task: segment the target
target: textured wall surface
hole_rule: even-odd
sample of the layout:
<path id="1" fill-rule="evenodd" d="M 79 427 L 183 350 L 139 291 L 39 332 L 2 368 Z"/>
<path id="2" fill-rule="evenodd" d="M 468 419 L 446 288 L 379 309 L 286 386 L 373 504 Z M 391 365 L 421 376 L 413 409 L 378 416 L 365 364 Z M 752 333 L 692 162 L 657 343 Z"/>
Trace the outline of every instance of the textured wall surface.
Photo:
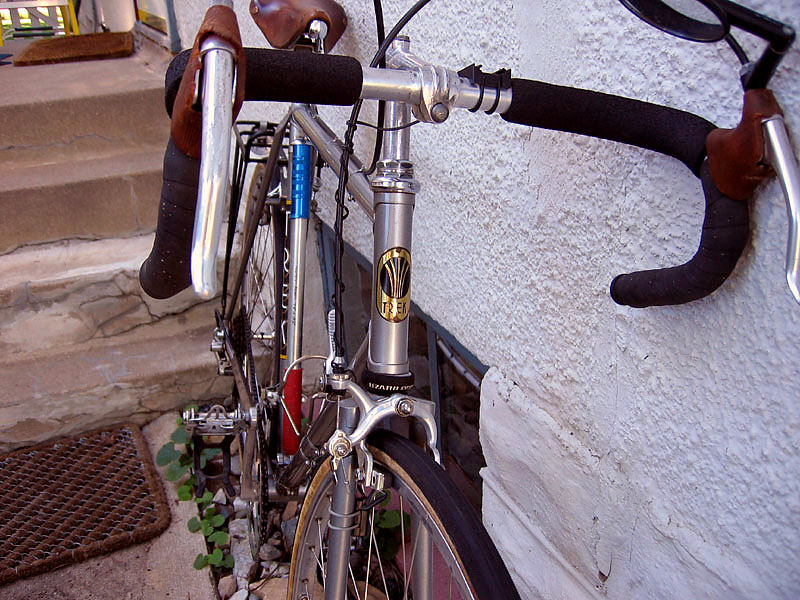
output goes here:
<path id="1" fill-rule="evenodd" d="M 752 206 L 752 238 L 731 279 L 709 298 L 681 307 L 636 310 L 614 305 L 607 286 L 616 273 L 681 263 L 695 252 L 702 220 L 702 196 L 698 181 L 677 160 L 608 142 L 508 125 L 497 117 L 456 113 L 444 125 L 414 127 L 412 157 L 423 185 L 415 213 L 413 294 L 415 301 L 491 367 L 482 387 L 481 435 L 486 455 L 484 517 L 524 597 L 705 598 L 800 597 L 800 480 L 798 388 L 800 309 L 789 296 L 783 277 L 786 224 L 784 201 L 775 181 L 758 190 Z M 510 66 L 517 76 L 615 93 L 689 110 L 728 128 L 738 123 L 741 102 L 735 58 L 726 46 L 683 43 L 644 25 L 613 0 L 565 3 L 552 0 L 479 3 L 435 0 L 408 27 L 413 49 L 428 60 L 460 69 L 474 61 L 488 69 Z M 375 43 L 371 1 L 346 2 L 351 27 L 335 50 L 368 62 Z M 800 129 L 800 51 L 794 49 L 772 84 L 791 126 Z M 748 0 L 748 5 L 800 27 L 797 0 Z M 370 256 L 369 224 L 353 210 L 346 226 L 348 240 Z M 183 41 L 188 44 L 202 14 L 193 3 L 177 2 Z M 239 10 L 247 44 L 260 43 L 243 5 Z M 321 113 L 342 131 L 347 111 L 321 108 Z M 361 132 L 360 155 L 370 156 L 369 133 Z M 402 13 L 394 3 L 385 7 L 389 24 Z M 331 202 L 321 201 L 329 220 Z"/>

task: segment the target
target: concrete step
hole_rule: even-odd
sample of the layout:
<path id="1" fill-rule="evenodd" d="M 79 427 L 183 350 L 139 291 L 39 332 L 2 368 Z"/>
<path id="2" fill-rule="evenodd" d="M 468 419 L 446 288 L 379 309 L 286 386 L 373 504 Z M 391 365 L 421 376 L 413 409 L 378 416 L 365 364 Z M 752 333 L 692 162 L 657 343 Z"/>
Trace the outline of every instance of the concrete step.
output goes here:
<path id="1" fill-rule="evenodd" d="M 182 314 L 200 301 L 189 289 L 168 300 L 155 300 L 143 293 L 138 282 L 138 268 L 151 249 L 153 236 L 149 234 L 131 238 L 90 241 L 71 241 L 21 250 L 0 257 L 0 321 L 4 324 L 0 338 L 0 357 L 18 356 L 43 350 L 51 351 L 96 339 L 109 338 L 138 328 L 155 327 L 165 317 Z M 208 325 L 213 324 L 213 317 L 209 315 Z"/>
<path id="2" fill-rule="evenodd" d="M 4 167 L 0 172 L 0 205 L 5 216 L 0 222 L 0 255 L 20 247 L 65 239 L 98 239 L 114 237 L 126 237 L 154 231 L 160 194 L 164 145 L 157 145 L 120 155 L 43 165 L 16 167 Z"/>
<path id="3" fill-rule="evenodd" d="M 165 145 L 169 135 L 169 122 L 164 108 L 163 77 L 165 64 L 145 53 L 138 53 L 128 58 L 4 69 L 0 96 L 0 130 L 3 134 L 0 144 L 0 161 L 4 168 L 56 163 L 84 155 L 90 158 L 133 151 L 144 146 Z"/>
<path id="4" fill-rule="evenodd" d="M 109 338 L 94 339 L 56 350 L 44 348 L 19 355 L 5 353 L 0 365 L 0 452 L 50 439 L 120 422 L 146 423 L 164 412 L 182 407 L 191 402 L 204 402 L 223 398 L 231 392 L 232 378 L 216 376 L 216 361 L 209 348 L 213 327 L 212 309 L 207 305 L 198 305 L 183 313 L 162 319 L 158 327 L 140 328 Z M 29 331 L 31 338 L 40 332 L 37 328 Z"/>

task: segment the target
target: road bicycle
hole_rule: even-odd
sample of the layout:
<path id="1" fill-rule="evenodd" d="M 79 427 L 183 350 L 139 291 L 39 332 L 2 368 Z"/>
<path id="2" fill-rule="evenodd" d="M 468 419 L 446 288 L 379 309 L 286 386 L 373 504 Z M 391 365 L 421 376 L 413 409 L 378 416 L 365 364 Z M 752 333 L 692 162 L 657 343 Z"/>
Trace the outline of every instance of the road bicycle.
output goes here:
<path id="1" fill-rule="evenodd" d="M 626 7 L 652 25 L 679 36 L 705 42 L 726 40 L 741 61 L 746 104 L 740 126 L 726 131 L 691 113 L 626 98 L 511 77 L 508 70 L 487 73 L 474 64 L 457 72 L 428 63 L 413 54 L 401 29 L 428 1 L 421 0 L 384 36 L 378 7 L 379 50 L 367 68 L 350 57 L 329 54 L 347 25 L 343 10 L 332 1 L 254 0 L 250 11 L 274 49 L 242 48 L 231 6 L 212 5 L 192 49 L 176 57 L 167 72 L 166 92 L 173 132 L 165 157 L 161 206 L 154 248 L 139 273 L 144 290 L 154 297 L 169 297 L 191 284 L 201 298 L 216 296 L 217 260 L 226 197 L 231 189 L 220 301 L 212 344 L 222 374 L 234 377 L 230 403 L 186 412 L 186 427 L 200 445 L 207 436 L 220 436 L 226 467 L 220 477 L 231 493 L 229 445 L 238 436 L 242 467 L 239 496 L 248 503 L 251 545 L 256 554 L 263 538 L 267 505 L 295 501 L 301 502 L 289 581 L 289 599 L 366 598 L 372 585 L 388 598 L 518 598 L 508 571 L 476 514 L 449 482 L 441 466 L 434 404 L 409 394 L 413 384 L 407 352 L 412 268 L 411 235 L 417 183 L 410 157 L 410 127 L 416 123 L 443 123 L 456 108 L 496 113 L 508 122 L 600 137 L 664 153 L 682 161 L 702 182 L 707 204 L 700 248 L 685 265 L 617 276 L 610 287 L 614 301 L 635 307 L 681 304 L 712 294 L 733 270 L 750 234 L 746 199 L 773 168 L 779 174 L 786 197 L 790 228 L 786 268 L 787 283 L 799 303 L 800 244 L 797 228 L 800 177 L 779 107 L 766 85 L 795 36 L 789 27 L 726 0 L 700 0 L 683 4 L 658 0 L 621 0 Z M 333 306 L 328 315 L 328 355 L 303 354 L 302 335 L 306 243 L 312 204 L 324 164 L 338 176 Z M 374 243 L 370 325 L 367 339 L 351 357 L 347 354 L 342 333 L 342 229 L 349 197 L 374 221 Z M 368 167 L 352 156 L 352 141 L 362 101 L 381 101 L 375 157 Z M 233 122 L 243 101 L 293 102 L 279 123 Z M 343 142 L 318 116 L 314 104 L 354 105 Z M 768 41 L 759 60 L 751 61 L 730 33 L 731 25 Z M 302 387 L 302 366 L 312 360 L 325 361 L 320 390 L 305 397 Z M 407 438 L 382 428 L 394 416 L 414 423 Z M 375 523 L 391 511 L 400 529 L 387 537 Z M 242 194 L 249 167 L 255 164 L 250 192 Z M 232 177 L 228 176 L 232 129 L 235 139 Z M 208 477 L 195 465 L 201 491 Z"/>

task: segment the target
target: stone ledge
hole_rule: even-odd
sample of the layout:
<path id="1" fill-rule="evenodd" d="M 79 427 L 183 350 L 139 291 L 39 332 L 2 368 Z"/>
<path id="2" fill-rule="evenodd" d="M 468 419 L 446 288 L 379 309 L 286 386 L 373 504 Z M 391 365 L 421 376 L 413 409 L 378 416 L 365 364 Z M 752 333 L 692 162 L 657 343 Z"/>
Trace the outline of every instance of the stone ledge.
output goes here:
<path id="1" fill-rule="evenodd" d="M 182 315 L 165 319 L 166 325 L 155 332 L 142 328 L 109 340 L 96 340 L 66 348 L 56 353 L 38 352 L 0 364 L 0 378 L 5 384 L 0 395 L 0 452 L 63 435 L 68 435 L 105 425 L 127 421 L 143 423 L 165 412 L 192 402 L 202 402 L 230 394 L 231 379 L 216 376 L 216 360 L 208 349 L 213 324 L 210 307 L 201 305 Z"/>

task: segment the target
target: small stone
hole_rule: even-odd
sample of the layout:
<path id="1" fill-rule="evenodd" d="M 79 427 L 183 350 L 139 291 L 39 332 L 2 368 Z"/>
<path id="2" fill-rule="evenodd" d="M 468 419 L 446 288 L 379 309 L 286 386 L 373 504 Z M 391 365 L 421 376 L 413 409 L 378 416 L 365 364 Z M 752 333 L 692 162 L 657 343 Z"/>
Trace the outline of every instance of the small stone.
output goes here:
<path id="1" fill-rule="evenodd" d="M 242 500 L 237 496 L 233 501 L 233 507 L 236 518 L 242 518 L 246 517 L 249 511 L 249 506 L 247 502 Z"/>
<path id="2" fill-rule="evenodd" d="M 290 569 L 290 563 L 281 563 L 274 561 L 267 561 L 260 564 L 264 570 L 264 578 L 281 578 L 288 577 Z"/>
<path id="3" fill-rule="evenodd" d="M 233 475 L 240 476 L 241 474 L 241 465 L 240 458 L 238 454 L 231 456 L 231 472 Z"/>
<path id="4" fill-rule="evenodd" d="M 233 573 L 239 589 L 246 588 L 249 582 L 255 578 L 258 568 L 258 563 L 253 559 L 247 534 L 247 521 L 242 519 L 232 521 L 229 527 L 231 551 L 234 560 Z"/>
<path id="5" fill-rule="evenodd" d="M 281 524 L 281 530 L 283 534 L 286 549 L 291 551 L 293 545 L 297 527 L 298 517 L 295 517 L 287 521 L 283 521 Z"/>
<path id="6" fill-rule="evenodd" d="M 280 549 L 273 545 L 266 543 L 261 546 L 259 550 L 259 556 L 260 560 L 265 561 L 272 561 L 277 560 L 281 557 L 283 553 Z"/>
<path id="7" fill-rule="evenodd" d="M 230 521 L 228 529 L 229 534 L 231 538 L 242 539 L 246 540 L 248 537 L 248 523 L 246 518 L 241 518 Z"/>
<path id="8" fill-rule="evenodd" d="M 239 589 L 236 593 L 231 596 L 229 600 L 248 600 L 249 594 L 248 589 L 247 591 L 246 587 L 243 589 Z"/>
<path id="9" fill-rule="evenodd" d="M 250 586 L 251 595 L 255 595 L 260 600 L 273 600 L 286 598 L 288 591 L 288 579 L 284 578 L 266 579 L 258 581 Z M 324 598 L 324 591 L 320 591 L 314 598 Z"/>
<path id="10" fill-rule="evenodd" d="M 269 539 L 266 543 L 272 546 L 279 547 L 283 547 L 282 532 L 279 531 Z"/>
<path id="11" fill-rule="evenodd" d="M 227 498 L 223 488 L 220 488 L 215 494 L 212 500 L 214 503 L 222 505 L 227 503 Z"/>
<path id="12" fill-rule="evenodd" d="M 297 501 L 291 501 L 286 504 L 286 506 L 283 511 L 282 516 L 282 521 L 287 521 L 291 519 L 297 515 L 298 504 Z"/>
<path id="13" fill-rule="evenodd" d="M 224 600 L 228 599 L 236 592 L 237 588 L 236 580 L 233 575 L 227 575 L 219 580 L 218 586 L 218 590 L 220 597 Z"/>

